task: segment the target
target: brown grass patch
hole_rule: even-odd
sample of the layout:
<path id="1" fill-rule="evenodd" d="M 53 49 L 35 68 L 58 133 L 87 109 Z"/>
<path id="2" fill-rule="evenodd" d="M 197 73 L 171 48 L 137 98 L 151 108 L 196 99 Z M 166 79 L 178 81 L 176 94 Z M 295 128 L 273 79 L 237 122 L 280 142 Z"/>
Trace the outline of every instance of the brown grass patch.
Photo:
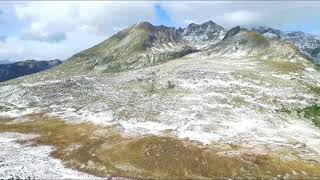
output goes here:
<path id="1" fill-rule="evenodd" d="M 303 65 L 296 63 L 284 60 L 282 61 L 278 60 L 268 59 L 269 60 L 264 60 L 263 63 L 264 63 L 272 68 L 277 70 L 278 71 L 284 73 L 295 73 L 303 71 L 304 69 Z"/>
<path id="2" fill-rule="evenodd" d="M 242 154 L 236 157 L 223 156 L 218 154 L 219 149 L 200 146 L 188 141 L 184 141 L 171 137 L 148 136 L 138 137 L 125 137 L 121 135 L 112 127 L 101 127 L 88 124 L 67 124 L 63 120 L 56 118 L 50 118 L 43 115 L 36 115 L 28 117 L 34 120 L 16 123 L 9 123 L 0 121 L 0 132 L 6 132 L 11 131 L 23 133 L 34 133 L 41 136 L 33 140 L 36 145 L 54 145 L 56 149 L 51 156 L 61 159 L 70 167 L 100 176 L 110 175 L 115 176 L 142 178 L 155 178 L 186 179 L 195 178 L 199 179 L 214 178 L 269 178 L 277 176 L 293 178 L 299 179 L 306 178 L 320 177 L 320 165 L 315 163 L 298 160 L 285 161 L 278 157 L 269 155 Z"/>

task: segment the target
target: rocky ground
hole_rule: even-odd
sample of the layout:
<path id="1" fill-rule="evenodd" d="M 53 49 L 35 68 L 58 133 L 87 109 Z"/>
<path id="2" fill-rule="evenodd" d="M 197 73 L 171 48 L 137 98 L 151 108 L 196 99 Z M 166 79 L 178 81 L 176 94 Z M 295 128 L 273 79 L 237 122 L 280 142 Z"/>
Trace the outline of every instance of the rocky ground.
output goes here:
<path id="1" fill-rule="evenodd" d="M 242 147 L 238 150 L 219 152 L 232 157 L 238 154 L 250 153 L 267 155 L 278 154 L 282 159 L 291 160 L 300 160 L 311 163 L 315 169 L 320 168 L 320 131 L 310 119 L 302 117 L 292 111 L 305 108 L 317 103 L 319 95 L 316 90 L 319 85 L 320 76 L 315 66 L 308 62 L 300 63 L 287 61 L 267 60 L 252 57 L 232 56 L 209 56 L 200 52 L 159 65 L 137 70 L 111 74 L 75 74 L 58 71 L 50 71 L 41 75 L 34 75 L 27 78 L 3 83 L 0 89 L 0 98 L 1 116 L 13 117 L 16 124 L 29 120 L 24 115 L 42 112 L 51 117 L 63 118 L 67 123 L 92 123 L 97 126 L 111 126 L 124 135 L 137 136 L 156 135 L 160 137 L 168 136 L 186 140 L 192 140 L 207 146 L 215 145 L 223 149 L 231 145 Z M 296 174 L 294 167 L 281 171 L 281 178 L 287 173 Z M 151 174 L 138 173 L 140 177 L 158 177 L 160 174 Z M 182 177 L 209 177 L 204 173 L 196 176 L 191 173 Z M 148 171 L 133 162 L 129 166 Z M 124 176 L 135 176 L 130 173 L 115 171 Z M 310 172 L 317 176 L 317 170 Z M 14 146 L 8 142 L 7 148 Z M 307 172 L 297 172 L 301 175 Z M 273 174 L 266 177 L 278 176 Z"/>

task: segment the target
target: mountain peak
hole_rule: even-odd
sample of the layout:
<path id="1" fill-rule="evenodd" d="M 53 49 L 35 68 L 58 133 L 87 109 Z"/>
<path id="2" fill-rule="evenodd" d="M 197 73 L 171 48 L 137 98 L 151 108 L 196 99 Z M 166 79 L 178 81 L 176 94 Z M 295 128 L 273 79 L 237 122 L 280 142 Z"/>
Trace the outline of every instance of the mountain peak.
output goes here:
<path id="1" fill-rule="evenodd" d="M 207 26 L 218 25 L 216 23 L 211 20 L 207 21 L 201 24 L 194 23 L 190 23 L 187 27 L 187 28 L 194 27 Z"/>
<path id="2" fill-rule="evenodd" d="M 218 25 L 216 23 L 211 20 L 208 21 L 201 24 L 202 25 L 208 26 L 211 25 Z"/>
<path id="3" fill-rule="evenodd" d="M 224 37 L 223 40 L 227 39 L 239 33 L 241 29 L 240 26 L 235 26 L 237 27 L 234 27 L 227 32 Z"/>
<path id="4" fill-rule="evenodd" d="M 253 28 L 252 27 L 252 31 L 258 32 L 258 33 L 262 34 L 266 33 L 271 32 L 275 34 L 279 34 L 278 33 L 279 30 L 275 29 L 272 28 L 267 26 L 261 25 Z"/>
<path id="5" fill-rule="evenodd" d="M 155 26 L 148 22 L 144 21 L 143 22 L 139 22 L 132 26 L 132 27 L 136 29 L 151 30 L 155 28 Z"/>
<path id="6" fill-rule="evenodd" d="M 187 28 L 196 27 L 200 25 L 195 23 L 190 23 L 187 27 Z"/>
<path id="7" fill-rule="evenodd" d="M 190 41 L 194 43 L 202 43 L 202 44 L 207 42 L 214 43 L 222 39 L 225 34 L 226 30 L 221 26 L 217 24 L 210 20 L 201 24 L 190 23 L 187 28 L 184 29 L 182 33 L 186 40 Z"/>
<path id="8" fill-rule="evenodd" d="M 176 28 L 164 26 L 165 25 L 155 26 L 148 22 L 140 22 L 112 36 L 103 42 L 95 46 L 77 54 L 68 59 L 66 63 L 64 63 L 64 67 L 73 69 L 73 63 L 79 64 L 79 68 L 76 70 L 91 70 L 96 69 L 105 72 L 118 72 L 130 69 L 135 69 L 156 64 L 170 60 L 187 54 L 193 52 L 193 48 L 187 45 L 182 39 L 182 35 Z"/>
<path id="9" fill-rule="evenodd" d="M 178 30 L 174 27 L 170 27 L 163 25 L 161 25 L 157 26 L 152 24 L 148 22 L 140 22 L 133 25 L 133 28 L 140 29 L 142 29 L 148 31 L 152 33 L 158 32 L 173 31 L 171 32 L 176 31 Z"/>

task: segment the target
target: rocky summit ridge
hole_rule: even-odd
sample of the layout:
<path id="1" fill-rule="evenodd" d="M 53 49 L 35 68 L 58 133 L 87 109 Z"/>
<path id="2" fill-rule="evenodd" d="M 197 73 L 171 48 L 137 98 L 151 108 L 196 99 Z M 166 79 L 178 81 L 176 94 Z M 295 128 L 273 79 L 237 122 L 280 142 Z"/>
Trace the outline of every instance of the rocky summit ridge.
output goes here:
<path id="1" fill-rule="evenodd" d="M 199 25 L 195 24 L 191 24 L 186 28 L 182 29 L 182 28 L 177 29 L 173 27 L 167 27 L 162 25 L 158 26 L 154 26 L 148 22 L 140 22 L 123 30 L 112 36 L 105 41 L 91 48 L 77 54 L 68 59 L 65 64 L 66 66 L 74 64 L 81 64 L 80 70 L 90 70 L 94 69 L 106 72 L 117 72 L 130 69 L 136 69 L 142 67 L 149 66 L 165 62 L 172 59 L 178 58 L 199 50 L 199 46 L 203 46 L 216 43 L 223 38 L 227 30 L 211 21 L 209 21 Z"/>
<path id="2" fill-rule="evenodd" d="M 244 38 L 249 38 L 265 45 L 269 47 L 274 46 L 273 48 L 275 53 L 282 49 L 274 47 L 278 45 L 283 45 L 294 51 L 295 47 L 290 47 L 284 43 L 277 44 L 278 41 L 263 37 L 267 32 L 275 34 L 279 37 L 284 33 L 278 30 L 271 29 L 260 27 L 256 28 L 251 31 L 238 27 L 233 28 L 228 31 L 226 29 L 212 21 L 209 21 L 201 24 L 192 23 L 185 28 L 181 28 L 177 29 L 173 27 L 167 27 L 162 25 L 158 26 L 154 26 L 148 22 L 140 22 L 125 29 L 117 33 L 98 45 L 81 52 L 67 59 L 62 67 L 72 70 L 79 71 L 89 71 L 93 70 L 103 72 L 118 72 L 145 67 L 151 66 L 163 63 L 173 59 L 179 58 L 192 53 L 204 50 L 222 43 L 222 40 L 229 38 L 239 33 L 241 28 L 241 34 L 244 35 L 242 40 L 233 41 L 234 44 L 228 44 L 231 46 L 236 46 L 246 41 Z M 315 60 L 319 56 L 316 49 L 311 49 L 317 46 L 318 40 L 314 40 L 315 43 L 310 48 L 306 48 L 298 43 L 306 39 L 300 32 L 300 36 L 293 34 L 294 38 L 280 38 L 281 41 L 289 42 L 293 42 L 307 58 L 312 56 Z M 310 37 L 306 35 L 307 39 L 307 43 L 311 42 Z M 233 47 L 235 52 L 239 48 Z M 266 50 L 263 49 L 257 50 L 262 52 Z M 298 37 L 302 37 L 301 41 Z M 270 51 L 271 55 L 274 52 Z M 259 44 L 257 47 L 261 47 Z"/>

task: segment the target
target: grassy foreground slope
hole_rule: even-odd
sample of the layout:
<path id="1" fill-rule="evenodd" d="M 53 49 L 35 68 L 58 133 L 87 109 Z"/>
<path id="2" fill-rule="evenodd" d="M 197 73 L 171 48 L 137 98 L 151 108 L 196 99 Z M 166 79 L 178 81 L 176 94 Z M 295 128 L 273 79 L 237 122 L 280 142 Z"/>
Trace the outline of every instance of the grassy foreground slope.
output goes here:
<path id="1" fill-rule="evenodd" d="M 51 156 L 64 160 L 66 166 L 99 176 L 109 176 L 139 178 L 147 179 L 152 178 L 188 179 L 190 178 L 201 179 L 224 178 L 273 178 L 273 177 L 290 179 L 311 178 L 320 177 L 320 167 L 317 163 L 312 163 L 301 160 L 290 159 L 286 160 L 274 152 L 274 154 L 255 154 L 249 151 L 238 155 L 227 155 L 243 149 L 241 146 L 230 144 L 222 148 L 218 146 L 219 144 L 207 146 L 200 145 L 186 140 L 180 140 L 174 137 L 149 135 L 137 137 L 130 137 L 122 136 L 117 130 L 112 127 L 103 127 L 85 123 L 79 124 L 67 124 L 61 119 L 48 117 L 41 114 L 29 116 L 32 121 L 6 124 L 0 121 L 0 132 L 13 131 L 23 133 L 32 133 L 40 134 L 40 136 L 28 142 L 35 145 L 53 145 L 56 149 Z"/>

